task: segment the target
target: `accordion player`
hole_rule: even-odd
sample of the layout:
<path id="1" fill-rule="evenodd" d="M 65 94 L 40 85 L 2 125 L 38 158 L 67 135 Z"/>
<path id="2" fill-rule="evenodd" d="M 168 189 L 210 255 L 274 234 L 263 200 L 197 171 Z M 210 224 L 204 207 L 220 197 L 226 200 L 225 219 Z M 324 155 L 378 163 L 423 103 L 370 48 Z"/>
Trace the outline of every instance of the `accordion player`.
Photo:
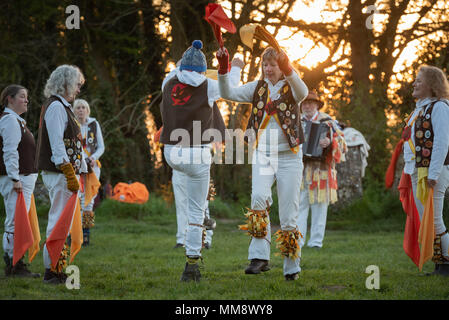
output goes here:
<path id="1" fill-rule="evenodd" d="M 305 159 L 320 160 L 325 160 L 326 152 L 327 147 L 323 149 L 320 145 L 320 140 L 326 137 L 330 137 L 331 132 L 329 131 L 331 130 L 327 123 L 322 122 L 330 119 L 324 119 L 321 121 L 306 121 L 303 124 L 305 140 L 302 147 L 303 149 L 303 156 Z"/>

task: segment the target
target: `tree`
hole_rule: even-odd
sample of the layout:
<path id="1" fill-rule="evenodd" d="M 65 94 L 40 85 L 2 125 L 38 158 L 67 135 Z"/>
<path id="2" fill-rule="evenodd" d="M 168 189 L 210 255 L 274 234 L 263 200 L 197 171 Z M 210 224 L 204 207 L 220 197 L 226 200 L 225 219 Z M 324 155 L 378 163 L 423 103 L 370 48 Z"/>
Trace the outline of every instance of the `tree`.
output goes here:
<path id="1" fill-rule="evenodd" d="M 149 95 L 157 91 L 163 75 L 163 70 L 160 57 L 165 47 L 165 40 L 161 38 L 156 29 L 154 21 L 159 17 L 159 8 L 145 1 L 47 1 L 43 2 L 16 0 L 4 0 L 0 5 L 0 25 L 3 38 L 7 45 L 1 45 L 0 58 L 2 68 L 0 72 L 0 83 L 2 87 L 12 83 L 20 83 L 30 90 L 31 110 L 27 112 L 26 119 L 33 132 L 37 132 L 40 107 L 44 99 L 43 90 L 50 73 L 59 65 L 66 63 L 79 66 L 87 79 L 80 96 L 91 104 L 92 116 L 96 117 L 102 127 L 106 148 L 105 154 L 101 159 L 103 167 L 102 181 L 110 180 L 112 184 L 119 181 L 137 180 L 142 181 L 151 187 L 152 181 L 153 165 L 149 150 L 145 112 L 150 106 Z M 75 4 L 80 10 L 80 29 L 68 29 L 65 23 L 68 16 L 65 11 L 66 7 Z"/>

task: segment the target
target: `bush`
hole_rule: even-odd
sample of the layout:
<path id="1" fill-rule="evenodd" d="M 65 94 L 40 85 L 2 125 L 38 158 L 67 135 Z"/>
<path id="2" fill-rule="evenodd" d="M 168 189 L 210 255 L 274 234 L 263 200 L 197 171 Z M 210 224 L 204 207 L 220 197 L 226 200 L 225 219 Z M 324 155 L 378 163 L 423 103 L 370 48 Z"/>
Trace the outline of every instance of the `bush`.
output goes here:
<path id="1" fill-rule="evenodd" d="M 342 209 L 336 210 L 330 207 L 330 213 L 329 218 L 335 220 L 352 220 L 363 223 L 367 223 L 381 219 L 390 218 L 396 218 L 400 219 L 403 218 L 403 214 L 402 205 L 398 198 L 398 194 L 385 189 L 382 184 L 372 181 L 368 181 L 362 198 L 356 200 Z"/>
<path id="2" fill-rule="evenodd" d="M 96 210 L 96 214 L 104 216 L 112 215 L 119 218 L 126 218 L 130 217 L 139 220 L 147 216 L 167 216 L 175 213 L 174 207 L 167 204 L 164 200 L 159 197 L 152 197 L 144 204 L 140 204 L 126 203 L 110 199 L 105 199 Z"/>

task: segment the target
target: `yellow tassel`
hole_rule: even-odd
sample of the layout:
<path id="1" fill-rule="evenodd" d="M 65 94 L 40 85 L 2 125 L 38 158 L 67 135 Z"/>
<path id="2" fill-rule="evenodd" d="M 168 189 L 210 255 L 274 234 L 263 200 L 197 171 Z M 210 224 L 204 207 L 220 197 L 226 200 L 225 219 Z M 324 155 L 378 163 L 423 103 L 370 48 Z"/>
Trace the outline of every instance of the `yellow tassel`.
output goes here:
<path id="1" fill-rule="evenodd" d="M 248 220 L 247 224 L 243 225 L 239 225 L 239 229 L 242 230 L 247 231 L 247 234 L 257 238 L 264 238 L 267 234 L 267 228 L 269 221 L 268 214 L 267 210 L 253 210 L 247 208 L 248 212 L 244 215 Z"/>
<path id="2" fill-rule="evenodd" d="M 312 178 L 312 172 L 311 167 L 306 167 L 306 178 L 307 182 L 310 182 Z"/>
<path id="3" fill-rule="evenodd" d="M 326 196 L 327 194 L 326 189 L 322 189 L 318 188 L 318 203 L 322 203 L 326 201 Z"/>
<path id="4" fill-rule="evenodd" d="M 286 231 L 279 230 L 275 233 L 277 245 L 275 246 L 281 251 L 276 255 L 281 255 L 288 258 L 292 259 L 296 259 L 299 257 L 300 249 L 299 243 L 298 241 L 300 237 L 303 238 L 302 234 L 298 230 Z"/>
<path id="5" fill-rule="evenodd" d="M 313 174 L 313 181 L 315 182 L 319 182 L 320 177 L 320 173 L 319 170 L 320 169 L 316 170 L 315 171 Z"/>
<path id="6" fill-rule="evenodd" d="M 330 203 L 334 203 L 337 202 L 338 199 L 337 190 L 333 189 L 329 190 L 331 191 Z"/>

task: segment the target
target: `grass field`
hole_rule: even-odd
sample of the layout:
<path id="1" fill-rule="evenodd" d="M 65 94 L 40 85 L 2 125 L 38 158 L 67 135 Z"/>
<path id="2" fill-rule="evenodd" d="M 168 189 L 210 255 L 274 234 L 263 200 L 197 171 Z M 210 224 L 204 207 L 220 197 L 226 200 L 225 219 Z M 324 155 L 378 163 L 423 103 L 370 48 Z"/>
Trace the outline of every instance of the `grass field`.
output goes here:
<path id="1" fill-rule="evenodd" d="M 402 212 L 370 223 L 361 223 L 357 220 L 329 218 L 324 247 L 320 250 L 304 247 L 302 255 L 300 280 L 286 283 L 282 274 L 282 259 L 274 254 L 278 252 L 273 241 L 270 265 L 272 269 L 268 272 L 258 275 L 245 275 L 243 271 L 247 264 L 248 236 L 238 230 L 237 225 L 243 223 L 243 215 L 225 219 L 219 218 L 211 249 L 203 250 L 204 264 L 201 272 L 203 277 L 200 283 L 183 283 L 179 281 L 185 262 L 184 249 L 172 249 L 175 243 L 176 223 L 174 208 L 166 206 L 161 199 L 153 198 L 144 206 L 122 204 L 111 200 L 105 200 L 96 212 L 96 225 L 91 232 L 91 246 L 82 249 L 74 262 L 80 269 L 81 290 L 69 290 L 64 285 L 54 286 L 42 284 L 42 279 L 13 279 L 4 277 L 3 270 L 0 276 L 0 300 L 30 299 L 61 299 L 65 300 L 124 299 L 128 300 L 147 299 L 172 300 L 289 300 L 310 299 L 329 300 L 355 299 L 406 300 L 410 299 L 437 300 L 449 298 L 449 278 L 424 276 L 405 254 L 402 248 L 404 217 Z M 367 289 L 365 283 L 370 274 L 365 272 L 369 265 L 379 266 L 380 289 Z M 41 251 L 30 266 L 32 271 L 44 273 Z M 46 208 L 40 208 L 39 213 L 42 238 L 45 238 Z M 433 271 L 433 263 L 427 263 L 424 268 L 425 272 Z M 3 235 L 3 223 L 0 230 Z"/>

